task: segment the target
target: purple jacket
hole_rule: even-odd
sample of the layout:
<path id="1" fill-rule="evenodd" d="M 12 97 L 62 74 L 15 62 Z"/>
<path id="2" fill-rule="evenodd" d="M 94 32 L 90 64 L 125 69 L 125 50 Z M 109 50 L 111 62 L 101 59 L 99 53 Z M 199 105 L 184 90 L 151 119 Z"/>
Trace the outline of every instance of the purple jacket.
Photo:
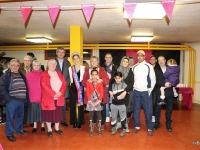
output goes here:
<path id="1" fill-rule="evenodd" d="M 179 84 L 179 79 L 180 67 L 178 66 L 167 66 L 166 71 L 163 75 L 165 79 L 165 82 L 170 82 L 171 84 L 171 86 L 177 86 L 175 85 Z"/>

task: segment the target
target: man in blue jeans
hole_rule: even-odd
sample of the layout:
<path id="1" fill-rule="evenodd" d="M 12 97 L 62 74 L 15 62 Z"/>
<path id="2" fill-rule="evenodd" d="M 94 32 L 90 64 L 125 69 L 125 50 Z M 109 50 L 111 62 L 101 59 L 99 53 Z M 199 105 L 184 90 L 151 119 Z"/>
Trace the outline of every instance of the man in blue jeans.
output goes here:
<path id="1" fill-rule="evenodd" d="M 113 60 L 111 53 L 106 53 L 104 58 L 105 60 L 105 62 L 103 66 L 105 69 L 109 77 L 110 80 L 111 76 L 114 76 L 114 74 L 117 70 L 117 66 L 112 63 L 112 58 Z M 109 101 L 108 101 L 108 104 L 106 104 L 106 121 L 104 122 L 110 122 L 110 112 L 109 114 L 110 110 L 109 105 L 110 105 Z M 108 100 L 109 100 L 110 100 L 108 92 L 108 86 L 109 86 L 108 84 L 106 88 L 107 94 Z"/>
<path id="2" fill-rule="evenodd" d="M 145 53 L 143 50 L 139 50 L 137 53 L 138 63 L 133 67 L 134 81 L 134 114 L 133 112 L 134 123 L 135 129 L 131 132 L 136 133 L 139 131 L 140 131 L 140 113 L 141 107 L 143 107 L 145 115 L 146 123 L 148 131 L 148 136 L 152 136 L 153 134 L 152 129 L 153 131 L 154 125 L 152 121 L 152 100 L 151 93 L 155 85 L 156 78 L 155 77 L 155 73 L 153 68 L 150 64 L 145 61 Z"/>
<path id="3" fill-rule="evenodd" d="M 165 93 L 166 111 L 166 123 L 165 123 L 167 131 L 170 132 L 172 132 L 171 124 L 172 120 L 171 119 L 173 103 L 173 95 L 174 97 L 173 89 L 170 84 L 169 82 L 165 82 L 165 80 L 163 76 L 163 74 L 166 70 L 166 60 L 163 56 L 159 56 L 158 59 L 158 61 L 159 67 L 155 68 L 156 80 L 155 90 L 156 94 L 156 98 L 155 117 L 155 123 L 154 130 L 157 130 L 160 126 L 160 114 L 162 107 L 162 105 L 159 105 L 156 103 L 160 102 L 160 94 L 161 96 L 160 88 L 162 87 L 166 87 L 165 89 Z"/>
<path id="4" fill-rule="evenodd" d="M 5 105 L 6 103 L 6 124 L 5 133 L 9 141 L 13 142 L 17 140 L 15 139 L 14 135 L 14 131 L 16 131 L 16 134 L 21 134 L 26 136 L 27 132 L 23 130 L 24 109 L 24 105 L 29 103 L 29 101 L 27 87 L 25 76 L 19 71 L 20 63 L 18 59 L 12 59 L 10 62 L 10 67 L 0 79 L 0 99 Z"/>

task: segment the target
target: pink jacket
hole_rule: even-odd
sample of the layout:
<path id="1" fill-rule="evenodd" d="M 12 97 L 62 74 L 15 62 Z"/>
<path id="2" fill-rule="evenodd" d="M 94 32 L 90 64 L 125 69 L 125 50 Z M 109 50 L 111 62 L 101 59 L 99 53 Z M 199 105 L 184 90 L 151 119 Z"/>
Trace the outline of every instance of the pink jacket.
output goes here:
<path id="1" fill-rule="evenodd" d="M 42 71 L 34 71 L 34 70 L 30 72 L 26 75 L 26 79 L 28 87 L 29 99 L 30 97 L 30 102 L 40 102 L 41 100 L 41 87 L 40 82 Z"/>

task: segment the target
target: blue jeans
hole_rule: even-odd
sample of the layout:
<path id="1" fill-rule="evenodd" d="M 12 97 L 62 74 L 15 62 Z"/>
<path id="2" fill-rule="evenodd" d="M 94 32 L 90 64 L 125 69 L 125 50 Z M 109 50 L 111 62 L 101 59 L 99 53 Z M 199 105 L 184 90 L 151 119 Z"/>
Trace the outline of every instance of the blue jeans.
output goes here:
<path id="1" fill-rule="evenodd" d="M 18 133 L 23 131 L 23 127 L 24 111 L 24 102 L 20 101 L 18 101 L 13 99 L 8 103 L 6 103 L 6 125 L 5 132 L 6 136 L 13 136 L 14 134 L 15 128 L 17 133 L 18 131 Z"/>
<path id="2" fill-rule="evenodd" d="M 106 117 L 110 117 L 110 113 L 109 115 L 110 109 L 110 102 L 109 104 L 110 100 L 110 97 L 108 91 L 108 87 L 106 87 L 106 91 L 108 103 L 106 105 Z"/>
<path id="3" fill-rule="evenodd" d="M 165 97 L 166 109 L 166 114 L 165 112 L 166 122 L 165 121 L 166 126 L 172 125 L 171 124 L 172 120 L 171 119 L 172 113 L 173 101 L 173 97 L 171 96 L 167 96 Z M 160 115 L 162 107 L 162 105 L 157 105 L 158 100 L 160 100 L 160 96 L 158 96 L 156 97 L 156 101 L 155 116 L 155 124 L 159 125 L 160 123 L 160 116 L 162 115 Z"/>
<path id="4" fill-rule="evenodd" d="M 134 90 L 134 111 L 133 115 L 134 121 L 134 126 L 136 127 L 140 127 L 140 113 L 141 107 L 143 107 L 145 115 L 147 128 L 151 130 L 154 128 L 154 125 L 152 121 L 152 98 L 150 94 L 150 97 L 148 91 L 140 91 Z"/>

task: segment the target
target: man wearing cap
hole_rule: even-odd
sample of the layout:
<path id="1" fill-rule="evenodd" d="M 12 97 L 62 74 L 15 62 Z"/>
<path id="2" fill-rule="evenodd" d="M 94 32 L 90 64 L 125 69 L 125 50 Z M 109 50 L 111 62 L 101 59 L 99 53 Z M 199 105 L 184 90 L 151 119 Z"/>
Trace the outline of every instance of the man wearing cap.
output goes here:
<path id="1" fill-rule="evenodd" d="M 142 49 L 137 52 L 137 56 L 138 62 L 133 68 L 134 78 L 134 111 L 133 115 L 134 113 L 133 119 L 134 117 L 134 123 L 135 129 L 131 132 L 136 133 L 139 131 L 140 131 L 140 113 L 141 107 L 143 107 L 145 115 L 147 128 L 148 128 L 148 136 L 152 136 L 153 135 L 152 131 L 154 127 L 154 125 L 152 121 L 152 102 L 151 93 L 155 85 L 156 79 L 154 70 L 152 66 L 144 60 L 145 58 L 145 53 Z"/>

